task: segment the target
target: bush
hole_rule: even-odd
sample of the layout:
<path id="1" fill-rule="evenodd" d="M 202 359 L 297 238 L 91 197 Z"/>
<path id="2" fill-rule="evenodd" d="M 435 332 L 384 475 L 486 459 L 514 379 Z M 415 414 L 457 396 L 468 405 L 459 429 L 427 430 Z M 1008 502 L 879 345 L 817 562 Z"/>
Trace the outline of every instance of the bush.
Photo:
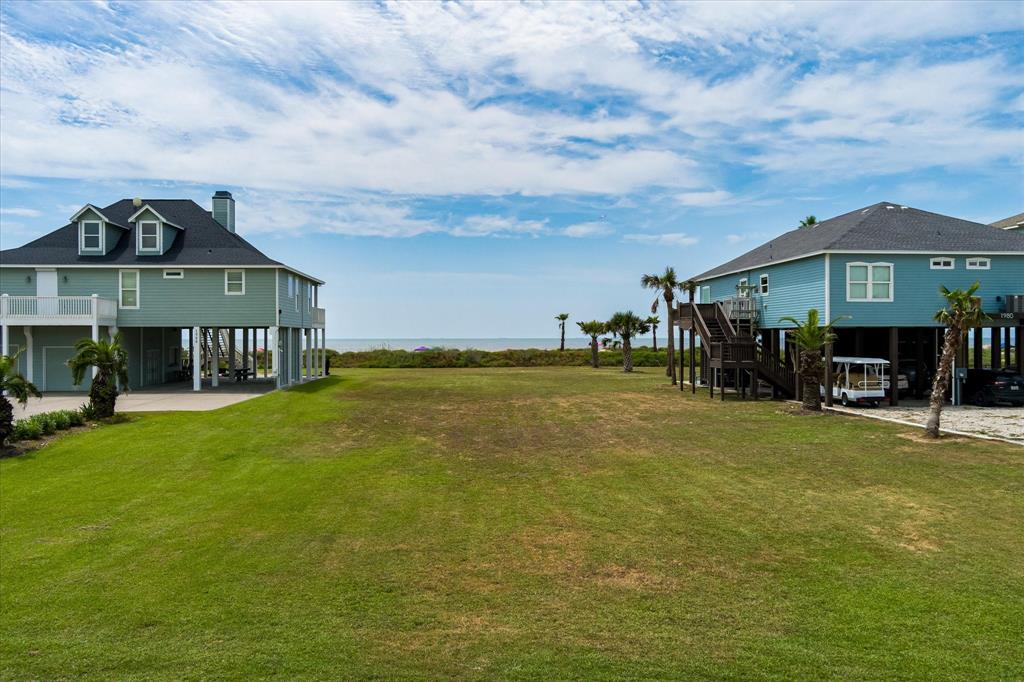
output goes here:
<path id="1" fill-rule="evenodd" d="M 79 413 L 81 414 L 83 421 L 94 421 L 98 419 L 97 412 L 91 403 L 84 403 L 79 409 Z"/>
<path id="2" fill-rule="evenodd" d="M 542 349 L 512 349 L 500 351 L 485 351 L 474 349 L 462 350 L 446 348 L 436 348 L 428 351 L 414 352 L 402 350 L 376 349 L 368 351 L 339 353 L 328 349 L 332 368 L 424 368 L 587 366 L 591 357 L 589 348 L 562 351 Z M 634 365 L 640 367 L 664 367 L 667 361 L 667 352 L 660 348 L 656 353 L 649 346 L 633 347 Z M 599 366 L 613 367 L 622 365 L 622 349 L 600 351 L 599 356 Z"/>
<path id="3" fill-rule="evenodd" d="M 85 422 L 85 418 L 80 410 L 65 410 L 69 423 L 69 427 L 75 427 L 83 425 Z"/>
<path id="4" fill-rule="evenodd" d="M 42 430 L 38 423 L 29 418 L 19 420 L 14 423 L 11 435 L 9 439 L 12 442 L 26 440 L 35 440 L 40 438 L 43 434 Z"/>
<path id="5" fill-rule="evenodd" d="M 70 418 L 68 415 L 68 411 L 64 410 L 61 410 L 50 413 L 52 421 L 57 431 L 58 430 L 64 430 L 70 428 L 71 424 Z"/>
<path id="6" fill-rule="evenodd" d="M 49 413 L 42 413 L 30 417 L 29 420 L 37 423 L 43 435 L 52 435 L 56 430 L 56 425 L 52 417 Z"/>

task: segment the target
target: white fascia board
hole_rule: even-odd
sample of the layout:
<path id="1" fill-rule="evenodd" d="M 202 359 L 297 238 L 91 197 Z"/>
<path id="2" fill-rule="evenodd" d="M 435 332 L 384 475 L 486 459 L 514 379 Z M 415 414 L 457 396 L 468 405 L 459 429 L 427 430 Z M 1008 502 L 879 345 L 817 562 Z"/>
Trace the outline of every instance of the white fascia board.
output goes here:
<path id="1" fill-rule="evenodd" d="M 45 268 L 78 269 L 103 268 L 110 269 L 146 269 L 150 268 L 165 269 L 282 269 L 310 280 L 321 286 L 325 286 L 326 282 L 290 267 L 280 264 L 247 264 L 243 265 L 235 264 L 227 264 L 193 265 L 168 262 L 158 264 L 106 262 L 93 264 L 12 264 L 0 263 L 0 268 Z"/>
<path id="2" fill-rule="evenodd" d="M 145 211 L 148 210 L 162 222 L 183 231 L 184 228 L 168 220 L 148 204 L 145 204 L 137 211 L 129 217 L 128 222 L 135 222 L 138 216 Z"/>

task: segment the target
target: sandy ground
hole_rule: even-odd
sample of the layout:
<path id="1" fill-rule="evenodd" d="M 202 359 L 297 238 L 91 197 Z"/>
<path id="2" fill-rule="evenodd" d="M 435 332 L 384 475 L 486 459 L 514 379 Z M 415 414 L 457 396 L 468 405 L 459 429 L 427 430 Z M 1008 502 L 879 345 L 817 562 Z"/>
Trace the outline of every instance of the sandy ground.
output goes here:
<path id="1" fill-rule="evenodd" d="M 944 430 L 1002 438 L 1024 445 L 1024 408 L 999 407 L 989 408 L 970 406 L 946 407 L 942 410 L 941 427 Z M 836 406 L 836 411 L 845 412 L 873 418 L 898 420 L 924 426 L 927 420 L 928 410 L 927 406 L 885 407 L 875 409 L 859 408 L 844 408 Z"/>

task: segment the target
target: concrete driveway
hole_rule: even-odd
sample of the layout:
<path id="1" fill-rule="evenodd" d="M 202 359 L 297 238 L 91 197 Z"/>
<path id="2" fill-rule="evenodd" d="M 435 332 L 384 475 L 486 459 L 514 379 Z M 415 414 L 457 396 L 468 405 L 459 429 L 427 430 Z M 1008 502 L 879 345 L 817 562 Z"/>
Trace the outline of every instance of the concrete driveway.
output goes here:
<path id="1" fill-rule="evenodd" d="M 1004 439 L 1020 445 L 1024 445 L 1024 408 L 1004 407 L 979 407 L 967 405 L 954 407 L 948 405 L 943 408 L 941 415 L 941 430 L 962 434 Z M 901 405 L 897 407 L 885 406 L 873 409 L 834 407 L 835 411 L 848 413 L 866 417 L 894 421 L 923 427 L 927 422 L 929 407 L 925 401 L 901 401 Z"/>
<path id="2" fill-rule="evenodd" d="M 223 382 L 217 388 L 213 388 L 205 381 L 200 392 L 193 392 L 191 383 L 180 383 L 165 385 L 124 393 L 117 398 L 117 412 L 168 411 L 206 411 L 220 408 L 254 398 L 274 390 L 274 381 L 257 381 L 238 383 L 238 384 Z M 76 409 L 88 401 L 88 393 L 84 391 L 46 393 L 42 399 L 31 398 L 25 409 L 15 403 L 14 408 L 14 420 L 45 412 L 64 409 Z"/>

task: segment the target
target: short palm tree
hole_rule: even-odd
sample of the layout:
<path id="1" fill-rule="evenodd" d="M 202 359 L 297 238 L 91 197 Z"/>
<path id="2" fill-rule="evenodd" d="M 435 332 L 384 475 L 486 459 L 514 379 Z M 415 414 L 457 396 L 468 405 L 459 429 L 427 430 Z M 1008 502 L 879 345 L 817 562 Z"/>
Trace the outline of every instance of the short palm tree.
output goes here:
<path id="1" fill-rule="evenodd" d="M 593 368 L 598 368 L 599 364 L 598 353 L 598 337 L 607 331 L 605 323 L 595 320 L 587 322 L 576 322 L 577 325 L 583 333 L 589 335 L 591 339 L 590 345 L 591 351 L 591 363 Z"/>
<path id="2" fill-rule="evenodd" d="M 800 221 L 800 228 L 812 227 L 818 223 L 817 217 L 813 215 L 809 215 Z"/>
<path id="3" fill-rule="evenodd" d="M 97 368 L 89 390 L 90 403 L 97 418 L 113 417 L 119 386 L 128 387 L 128 355 L 121 343 L 122 338 L 120 332 L 111 341 L 103 339 L 97 341 L 87 338 L 81 339 L 75 346 L 75 354 L 67 363 L 72 372 L 73 384 L 80 385 L 85 375 L 86 370 L 92 367 Z"/>
<path id="4" fill-rule="evenodd" d="M 631 340 L 638 335 L 646 334 L 649 330 L 649 326 L 646 321 L 631 311 L 614 313 L 607 325 L 608 330 L 622 339 L 623 359 L 623 372 L 633 372 Z"/>
<path id="5" fill-rule="evenodd" d="M 953 362 L 967 332 L 971 327 L 979 327 L 988 316 L 983 312 L 981 298 L 975 295 L 980 286 L 980 282 L 976 282 L 966 290 L 958 289 L 950 290 L 943 285 L 940 290 L 948 305 L 935 314 L 936 321 L 946 326 L 943 349 L 934 379 L 930 400 L 930 412 L 925 431 L 929 436 L 939 438 L 939 432 L 941 411 L 949 384 Z"/>
<path id="6" fill-rule="evenodd" d="M 666 376 L 670 376 L 672 385 L 676 385 L 676 375 L 674 363 L 674 344 L 673 311 L 674 292 L 679 284 L 674 268 L 666 267 L 663 275 L 642 275 L 641 284 L 644 288 L 657 290 L 660 294 L 654 300 L 651 307 L 651 314 L 656 313 L 661 299 L 665 301 L 668 311 L 667 326 L 667 359 Z"/>
<path id="7" fill-rule="evenodd" d="M 779 322 L 790 322 L 795 328 L 788 333 L 801 352 L 798 370 L 799 377 L 802 382 L 802 405 L 806 410 L 821 411 L 821 400 L 820 389 L 823 379 L 824 364 L 822 360 L 822 351 L 824 346 L 835 341 L 836 335 L 832 329 L 841 317 L 822 325 L 817 309 L 809 309 L 805 323 L 791 317 L 782 317 Z"/>
<path id="8" fill-rule="evenodd" d="M 652 347 L 653 351 L 657 352 L 657 328 L 661 321 L 658 316 L 651 316 L 646 319 L 646 323 L 651 327 L 652 339 Z"/>
<path id="9" fill-rule="evenodd" d="M 17 371 L 17 359 L 21 352 L 12 356 L 0 355 L 0 445 L 4 445 L 12 432 L 13 424 L 13 407 L 9 399 L 9 397 L 24 406 L 31 396 L 42 397 L 37 388 Z"/>
<path id="10" fill-rule="evenodd" d="M 565 351 L 565 324 L 569 317 L 569 314 L 565 313 L 557 315 L 555 319 L 559 322 L 561 334 L 560 351 Z"/>

